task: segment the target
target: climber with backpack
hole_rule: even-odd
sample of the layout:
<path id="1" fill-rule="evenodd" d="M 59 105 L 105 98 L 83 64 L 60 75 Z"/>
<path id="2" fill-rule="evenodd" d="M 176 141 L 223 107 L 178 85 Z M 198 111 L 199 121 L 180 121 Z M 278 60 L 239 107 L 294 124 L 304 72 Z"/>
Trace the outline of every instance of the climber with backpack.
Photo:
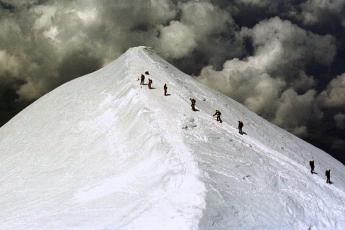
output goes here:
<path id="1" fill-rule="evenodd" d="M 221 112 L 218 110 L 216 110 L 215 115 L 214 113 L 213 117 L 216 116 L 216 120 L 220 122 L 221 124 L 222 122 L 222 120 L 220 116 L 221 116 Z"/>
<path id="2" fill-rule="evenodd" d="M 331 184 L 332 183 L 330 179 L 330 169 L 329 169 L 325 171 L 326 181 L 326 183 Z"/>
<path id="3" fill-rule="evenodd" d="M 145 77 L 142 73 L 141 75 L 140 80 L 140 85 L 144 85 Z"/>
<path id="4" fill-rule="evenodd" d="M 194 98 L 190 98 L 192 111 L 199 111 L 195 108 L 196 100 Z"/>
<path id="5" fill-rule="evenodd" d="M 164 87 L 164 96 L 168 96 L 169 94 L 167 92 L 167 84 L 165 82 Z"/>
<path id="6" fill-rule="evenodd" d="M 312 161 L 309 161 L 309 164 L 311 169 L 310 173 L 311 171 L 311 174 L 315 174 L 314 170 L 315 166 L 314 164 L 314 160 L 310 160 Z"/>
<path id="7" fill-rule="evenodd" d="M 238 126 L 239 132 L 241 135 L 245 134 L 242 129 L 244 125 L 242 121 L 238 121 Z"/>
<path id="8" fill-rule="evenodd" d="M 152 79 L 149 78 L 148 81 L 148 87 L 149 89 L 153 89 L 152 84 L 153 83 Z"/>

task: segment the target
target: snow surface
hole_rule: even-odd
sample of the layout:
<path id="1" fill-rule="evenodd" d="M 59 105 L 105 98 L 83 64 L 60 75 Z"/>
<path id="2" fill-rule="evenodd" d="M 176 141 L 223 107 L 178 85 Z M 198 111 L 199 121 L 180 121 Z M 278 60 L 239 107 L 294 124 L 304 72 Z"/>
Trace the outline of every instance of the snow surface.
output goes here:
<path id="1" fill-rule="evenodd" d="M 154 230 L 217 229 L 221 230 L 238 229 L 345 229 L 345 167 L 331 156 L 263 119 L 228 97 L 208 88 L 164 61 L 148 48 L 139 47 L 131 49 L 109 65 L 93 73 L 67 83 L 39 99 L 20 113 L 0 129 L 0 229 L 141 229 Z M 151 90 L 139 85 L 138 77 L 146 70 L 150 71 L 155 89 Z M 244 120 L 246 135 L 238 135 L 237 120 Z M 330 167 L 333 185 L 325 184 L 324 171 Z M 222 112 L 223 124 L 217 123 L 212 116 L 217 108 Z M 317 174 L 310 175 L 308 161 L 315 159 Z M 189 97 L 196 97 L 198 112 L 191 111 Z M 168 83 L 169 97 L 163 97 L 163 83 Z"/>

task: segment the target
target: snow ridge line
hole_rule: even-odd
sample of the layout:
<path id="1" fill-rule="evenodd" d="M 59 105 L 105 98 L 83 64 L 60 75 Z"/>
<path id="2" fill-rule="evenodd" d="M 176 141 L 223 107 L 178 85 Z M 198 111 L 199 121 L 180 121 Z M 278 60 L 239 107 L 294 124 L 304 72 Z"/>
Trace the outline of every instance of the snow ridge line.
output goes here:
<path id="1" fill-rule="evenodd" d="M 315 178 L 309 175 L 309 171 L 303 166 L 287 157 L 283 154 L 267 146 L 266 146 L 257 140 L 255 140 L 251 137 L 247 135 L 242 135 L 243 139 L 244 140 L 250 145 L 257 147 L 258 149 L 271 155 L 267 155 L 278 162 L 284 162 L 304 172 L 308 172 L 306 174 L 315 180 L 317 184 L 321 185 L 322 183 L 320 178 L 315 179 Z M 240 139 L 237 135 L 237 129 L 230 125 L 225 122 L 223 122 L 220 126 L 224 131 L 231 132 L 236 131 L 236 135 L 233 135 L 235 140 L 239 142 L 241 140 Z M 343 198 L 344 204 L 345 202 L 345 192 L 334 186 L 329 186 L 329 190 L 330 189 L 337 193 Z"/>
<path id="2" fill-rule="evenodd" d="M 174 120 L 175 117 L 170 117 L 173 119 L 161 119 L 170 115 L 166 113 L 162 117 L 158 112 L 165 112 L 154 109 L 150 109 L 152 120 L 157 123 L 150 126 L 161 136 L 163 143 L 167 143 L 171 149 L 167 154 L 172 155 L 169 160 L 173 160 L 173 167 L 176 163 L 183 168 L 179 170 L 180 177 L 178 184 L 174 183 L 172 187 L 175 187 L 172 192 L 175 193 L 179 193 L 180 199 L 185 200 L 183 192 L 194 193 L 192 197 L 195 201 L 191 202 L 187 200 L 187 204 L 180 203 L 184 207 L 176 207 L 176 215 L 181 216 L 181 212 L 185 212 L 186 229 L 198 229 L 199 221 L 201 220 L 203 211 L 206 206 L 206 185 L 200 180 L 201 172 L 196 161 L 193 156 L 190 149 L 184 144 L 182 133 L 177 127 L 176 125 L 169 125 L 169 121 Z M 144 66 L 149 69 L 157 69 L 157 66 L 161 64 L 154 61 L 142 50 L 134 49 L 136 50 L 130 50 L 126 60 L 127 70 L 126 74 L 130 77 L 134 77 L 140 74 L 139 70 L 134 67 L 136 66 Z M 157 98 L 150 98 L 146 90 L 144 93 L 138 86 L 133 83 L 134 88 L 136 88 L 139 93 L 139 97 L 146 108 L 156 108 L 156 103 L 152 103 Z M 150 94 L 155 94 L 155 91 L 151 91 Z M 158 68 L 159 71 L 165 71 L 160 68 Z M 132 57 L 139 59 L 135 61 Z M 148 61 L 151 63 L 147 63 L 142 60 Z M 169 179 L 172 183 L 175 180 Z M 186 196 L 190 199 L 191 195 Z M 177 194 L 169 194 L 175 196 Z M 197 200 L 193 198 L 197 196 Z"/>
<path id="3" fill-rule="evenodd" d="M 284 160 L 283 161 L 288 163 L 294 166 L 302 171 L 308 172 L 305 174 L 308 175 L 312 178 L 320 185 L 322 184 L 320 177 L 317 177 L 317 179 L 314 178 L 305 167 L 298 163 L 285 156 L 281 153 L 268 147 L 264 145 L 260 142 L 254 142 L 252 138 L 246 138 L 246 140 L 250 143 L 254 145 L 263 151 L 268 152 L 270 155 L 271 153 L 270 157 L 278 161 Z M 334 186 L 328 186 L 329 189 L 332 190 L 342 197 L 345 204 L 345 192 L 344 192 L 336 187 Z"/>

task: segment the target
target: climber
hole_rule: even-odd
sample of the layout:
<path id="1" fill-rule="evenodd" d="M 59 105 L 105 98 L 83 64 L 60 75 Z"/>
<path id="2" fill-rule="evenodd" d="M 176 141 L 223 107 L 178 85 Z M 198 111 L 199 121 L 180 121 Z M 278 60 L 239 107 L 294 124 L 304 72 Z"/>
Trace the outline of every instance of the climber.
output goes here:
<path id="1" fill-rule="evenodd" d="M 218 110 L 216 110 L 215 115 L 214 113 L 213 117 L 216 116 L 218 122 L 219 121 L 221 124 L 222 122 L 222 121 L 220 117 L 221 116 L 221 112 Z"/>
<path id="2" fill-rule="evenodd" d="M 331 184 L 330 177 L 330 170 L 331 169 L 325 171 L 326 178 L 327 176 L 326 183 Z"/>
<path id="3" fill-rule="evenodd" d="M 243 132 L 242 129 L 244 125 L 242 121 L 239 121 L 238 124 L 239 133 L 242 135 L 245 133 Z"/>
<path id="4" fill-rule="evenodd" d="M 311 174 L 315 174 L 314 170 L 315 166 L 314 164 L 314 160 L 310 160 L 312 161 L 309 161 L 309 163 L 311 170 Z"/>
<path id="5" fill-rule="evenodd" d="M 140 78 L 140 85 L 144 85 L 145 78 L 146 77 L 142 74 Z"/>
<path id="6" fill-rule="evenodd" d="M 168 96 L 169 94 L 167 92 L 167 84 L 165 82 L 164 87 L 164 96 Z"/>
<path id="7" fill-rule="evenodd" d="M 192 110 L 195 111 L 199 111 L 195 108 L 196 100 L 194 98 L 190 98 Z"/>
<path id="8" fill-rule="evenodd" d="M 148 82 L 148 87 L 149 89 L 153 89 L 152 86 L 152 81 L 149 77 Z"/>

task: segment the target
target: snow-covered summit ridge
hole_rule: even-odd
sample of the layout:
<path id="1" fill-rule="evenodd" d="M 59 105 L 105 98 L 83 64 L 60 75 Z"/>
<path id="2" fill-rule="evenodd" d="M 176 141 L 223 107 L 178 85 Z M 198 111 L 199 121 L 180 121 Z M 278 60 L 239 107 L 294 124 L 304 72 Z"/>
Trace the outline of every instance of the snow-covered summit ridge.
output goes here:
<path id="1" fill-rule="evenodd" d="M 166 62 L 146 46 L 131 49 L 109 65 L 95 72 L 67 83 L 44 96 L 28 107 L 0 129 L 0 206 L 0 229 L 209 229 L 345 229 L 345 166 L 326 153 L 266 121 L 231 99 L 203 85 Z M 148 70 L 155 89 L 151 90 L 139 85 L 138 76 Z M 324 170 L 330 168 L 333 184 L 328 186 L 323 178 Z M 246 135 L 239 135 L 236 128 L 238 119 L 244 121 Z M 217 123 L 212 116 L 217 108 L 222 112 L 223 124 Z M 315 159 L 317 176 L 310 174 L 308 164 L 311 159 Z M 190 97 L 196 98 L 198 112 L 191 111 Z M 163 84 L 168 84 L 168 97 L 163 96 Z"/>

